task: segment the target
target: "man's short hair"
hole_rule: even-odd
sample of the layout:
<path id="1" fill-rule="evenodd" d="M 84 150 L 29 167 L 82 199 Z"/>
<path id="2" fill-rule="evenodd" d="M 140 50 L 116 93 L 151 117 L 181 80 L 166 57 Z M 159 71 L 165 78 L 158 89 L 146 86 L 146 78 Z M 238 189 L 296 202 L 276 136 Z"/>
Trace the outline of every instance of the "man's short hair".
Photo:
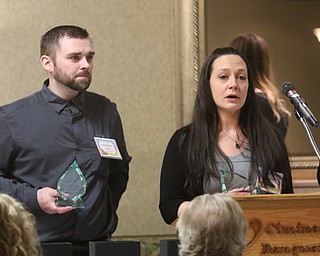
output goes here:
<path id="1" fill-rule="evenodd" d="M 56 48 L 60 46 L 60 40 L 65 37 L 80 39 L 83 39 L 88 38 L 91 40 L 89 36 L 89 34 L 86 29 L 77 26 L 71 25 L 60 25 L 62 26 L 57 26 L 51 29 L 47 32 L 41 37 L 40 46 L 40 56 L 46 55 L 52 58 L 53 61 L 55 61 L 56 55 Z"/>

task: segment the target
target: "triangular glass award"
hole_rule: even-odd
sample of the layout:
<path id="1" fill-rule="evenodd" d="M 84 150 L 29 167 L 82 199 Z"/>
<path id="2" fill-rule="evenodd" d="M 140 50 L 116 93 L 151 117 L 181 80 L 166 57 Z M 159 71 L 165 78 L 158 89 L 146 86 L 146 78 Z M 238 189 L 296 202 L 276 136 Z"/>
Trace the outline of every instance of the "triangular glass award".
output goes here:
<path id="1" fill-rule="evenodd" d="M 61 197 L 56 201 L 56 206 L 71 206 L 77 208 L 85 208 L 84 204 L 81 198 L 86 192 L 86 188 L 87 184 L 84 176 L 76 160 L 73 161 L 73 162 L 63 175 L 59 178 L 57 186 L 57 190 Z"/>

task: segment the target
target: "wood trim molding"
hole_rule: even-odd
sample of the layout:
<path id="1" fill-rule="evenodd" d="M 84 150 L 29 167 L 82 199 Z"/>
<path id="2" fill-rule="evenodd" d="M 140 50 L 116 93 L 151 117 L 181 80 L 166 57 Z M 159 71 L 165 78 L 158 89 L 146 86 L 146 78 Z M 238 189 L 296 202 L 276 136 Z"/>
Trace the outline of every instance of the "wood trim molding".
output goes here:
<path id="1" fill-rule="evenodd" d="M 290 161 L 292 176 L 293 185 L 295 193 L 309 193 L 320 192 L 320 187 L 318 183 L 317 176 L 317 171 L 319 163 L 318 157 L 314 156 L 300 156 L 298 157 L 291 157 Z"/>
<path id="2" fill-rule="evenodd" d="M 294 169 L 313 169 L 318 167 L 319 163 L 319 161 L 317 157 L 315 156 L 298 156 L 300 157 L 294 156 L 296 157 L 291 157 L 290 162 L 291 168 Z"/>
<path id="3" fill-rule="evenodd" d="M 198 84 L 201 67 L 204 59 L 205 50 L 205 41 L 204 36 L 205 32 L 204 25 L 204 0 L 177 0 L 174 7 L 175 11 L 175 61 L 176 77 L 175 82 L 177 87 L 177 92 L 176 99 L 177 103 L 176 126 L 179 127 L 190 123 L 192 114 L 195 96 Z"/>

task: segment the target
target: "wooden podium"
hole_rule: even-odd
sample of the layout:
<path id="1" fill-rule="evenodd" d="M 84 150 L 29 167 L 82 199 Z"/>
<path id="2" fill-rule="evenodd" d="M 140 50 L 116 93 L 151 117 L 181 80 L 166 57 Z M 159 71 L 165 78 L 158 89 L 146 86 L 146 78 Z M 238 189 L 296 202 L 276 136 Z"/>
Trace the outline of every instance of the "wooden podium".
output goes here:
<path id="1" fill-rule="evenodd" d="M 276 255 L 301 256 L 306 255 L 311 256 L 316 255 L 320 255 L 320 194 L 278 194 L 276 195 L 259 195 L 235 196 L 235 198 L 241 206 L 248 221 L 249 225 L 247 236 L 247 247 L 244 253 L 245 256 L 262 255 Z"/>

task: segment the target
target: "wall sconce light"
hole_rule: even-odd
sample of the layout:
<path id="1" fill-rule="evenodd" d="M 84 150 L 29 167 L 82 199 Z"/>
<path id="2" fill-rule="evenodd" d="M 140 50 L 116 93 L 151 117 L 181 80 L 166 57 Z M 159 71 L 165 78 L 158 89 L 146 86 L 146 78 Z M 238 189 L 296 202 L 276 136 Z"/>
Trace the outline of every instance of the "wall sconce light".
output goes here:
<path id="1" fill-rule="evenodd" d="M 314 28 L 313 31 L 314 34 L 317 38 L 320 43 L 320 27 L 316 27 L 318 28 Z"/>

